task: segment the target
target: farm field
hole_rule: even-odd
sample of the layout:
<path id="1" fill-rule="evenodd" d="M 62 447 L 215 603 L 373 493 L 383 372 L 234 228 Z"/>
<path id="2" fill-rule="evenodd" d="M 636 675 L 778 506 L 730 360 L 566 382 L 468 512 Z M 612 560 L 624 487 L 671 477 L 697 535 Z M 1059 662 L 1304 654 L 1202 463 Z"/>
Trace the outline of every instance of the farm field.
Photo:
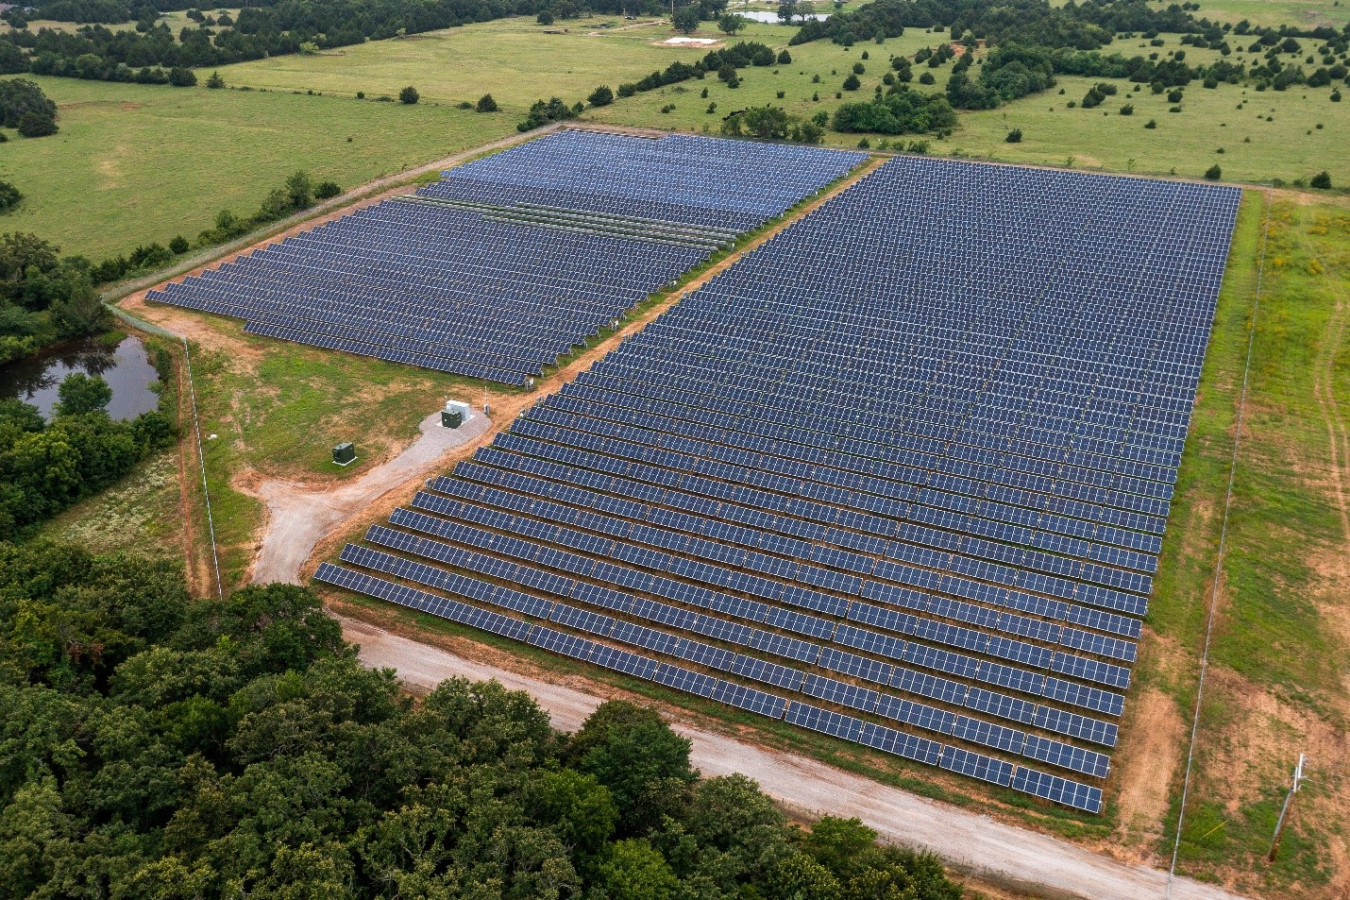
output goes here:
<path id="1" fill-rule="evenodd" d="M 65 78 L 33 77 L 59 107 L 60 134 L 37 141 L 11 138 L 0 155 L 0 179 L 12 182 L 26 195 L 23 204 L 5 218 L 4 229 L 33 232 L 61 247 L 64 252 L 98 260 L 152 242 L 166 243 L 178 233 L 194 239 L 223 208 L 247 216 L 292 172 L 304 168 L 317 180 L 332 179 L 346 189 L 472 147 L 514 131 L 514 120 L 502 114 L 479 114 L 427 103 L 410 106 L 284 93 L 102 83 Z"/>

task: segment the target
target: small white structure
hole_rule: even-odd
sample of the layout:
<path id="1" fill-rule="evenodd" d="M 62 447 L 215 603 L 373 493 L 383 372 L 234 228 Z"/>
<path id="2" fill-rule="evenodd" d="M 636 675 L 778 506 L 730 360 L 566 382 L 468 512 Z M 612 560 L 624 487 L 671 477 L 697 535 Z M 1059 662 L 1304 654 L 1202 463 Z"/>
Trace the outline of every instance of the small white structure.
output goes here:
<path id="1" fill-rule="evenodd" d="M 472 407 L 468 404 L 460 401 L 448 400 L 441 414 L 441 427 L 457 428 L 473 419 Z"/>

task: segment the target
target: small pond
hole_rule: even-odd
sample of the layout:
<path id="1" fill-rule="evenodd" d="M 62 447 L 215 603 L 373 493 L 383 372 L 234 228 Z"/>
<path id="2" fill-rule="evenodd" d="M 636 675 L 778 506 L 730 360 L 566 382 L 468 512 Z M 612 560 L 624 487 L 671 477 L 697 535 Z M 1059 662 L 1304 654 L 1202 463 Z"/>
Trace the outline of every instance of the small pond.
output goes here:
<path id="1" fill-rule="evenodd" d="M 108 409 L 109 415 L 116 420 L 130 420 L 157 407 L 159 397 L 150 387 L 159 377 L 141 340 L 128 335 L 115 346 L 92 339 L 60 345 L 41 355 L 0 366 L 0 399 L 18 399 L 38 407 L 44 416 L 50 418 L 53 406 L 58 400 L 58 388 L 64 378 L 74 372 L 101 376 L 113 390 Z"/>

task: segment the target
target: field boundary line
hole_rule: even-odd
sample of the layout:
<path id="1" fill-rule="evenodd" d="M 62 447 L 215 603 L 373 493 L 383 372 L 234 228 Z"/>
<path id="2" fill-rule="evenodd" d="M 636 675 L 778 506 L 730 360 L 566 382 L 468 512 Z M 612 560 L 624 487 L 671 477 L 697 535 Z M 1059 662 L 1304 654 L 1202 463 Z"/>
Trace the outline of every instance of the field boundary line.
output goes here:
<path id="1" fill-rule="evenodd" d="M 195 383 L 192 371 L 189 342 L 185 336 L 175 334 L 167 329 L 141 319 L 110 303 L 104 302 L 104 307 L 110 310 L 115 317 L 134 328 L 182 343 L 185 367 L 188 383 L 188 398 L 191 410 L 196 446 L 198 453 L 202 487 L 213 565 L 218 596 L 223 600 L 223 584 L 220 573 L 218 549 L 216 539 L 201 434 L 200 423 L 195 394 Z M 185 559 L 185 564 L 190 564 L 190 559 Z"/>
<path id="2" fill-rule="evenodd" d="M 1262 230 L 1255 289 L 1250 320 L 1248 326 L 1248 339 L 1234 430 L 1234 439 L 1221 523 L 1221 528 L 1208 609 L 1188 748 L 1176 829 L 1164 896 L 1166 900 L 1170 900 L 1175 878 L 1186 807 L 1193 768 L 1193 759 L 1197 738 L 1219 589 L 1223 573 L 1222 568 L 1226 546 L 1226 538 L 1248 392 L 1250 369 L 1263 283 L 1264 265 L 1272 198 L 1268 192 L 1262 192 L 1263 210 Z"/>

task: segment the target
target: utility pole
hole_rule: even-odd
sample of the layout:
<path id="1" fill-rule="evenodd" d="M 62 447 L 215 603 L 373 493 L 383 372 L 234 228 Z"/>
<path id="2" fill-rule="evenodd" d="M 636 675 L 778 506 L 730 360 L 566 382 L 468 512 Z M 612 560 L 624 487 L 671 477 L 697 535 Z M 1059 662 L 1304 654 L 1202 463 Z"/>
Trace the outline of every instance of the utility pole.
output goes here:
<path id="1" fill-rule="evenodd" d="M 1282 831 L 1293 796 L 1300 788 L 1304 779 L 1303 771 L 1305 759 L 1304 754 L 1300 754 L 1298 762 L 1293 773 L 1292 785 L 1286 797 L 1276 824 L 1270 850 L 1268 854 L 1268 861 L 1274 863 L 1279 848 Z"/>

